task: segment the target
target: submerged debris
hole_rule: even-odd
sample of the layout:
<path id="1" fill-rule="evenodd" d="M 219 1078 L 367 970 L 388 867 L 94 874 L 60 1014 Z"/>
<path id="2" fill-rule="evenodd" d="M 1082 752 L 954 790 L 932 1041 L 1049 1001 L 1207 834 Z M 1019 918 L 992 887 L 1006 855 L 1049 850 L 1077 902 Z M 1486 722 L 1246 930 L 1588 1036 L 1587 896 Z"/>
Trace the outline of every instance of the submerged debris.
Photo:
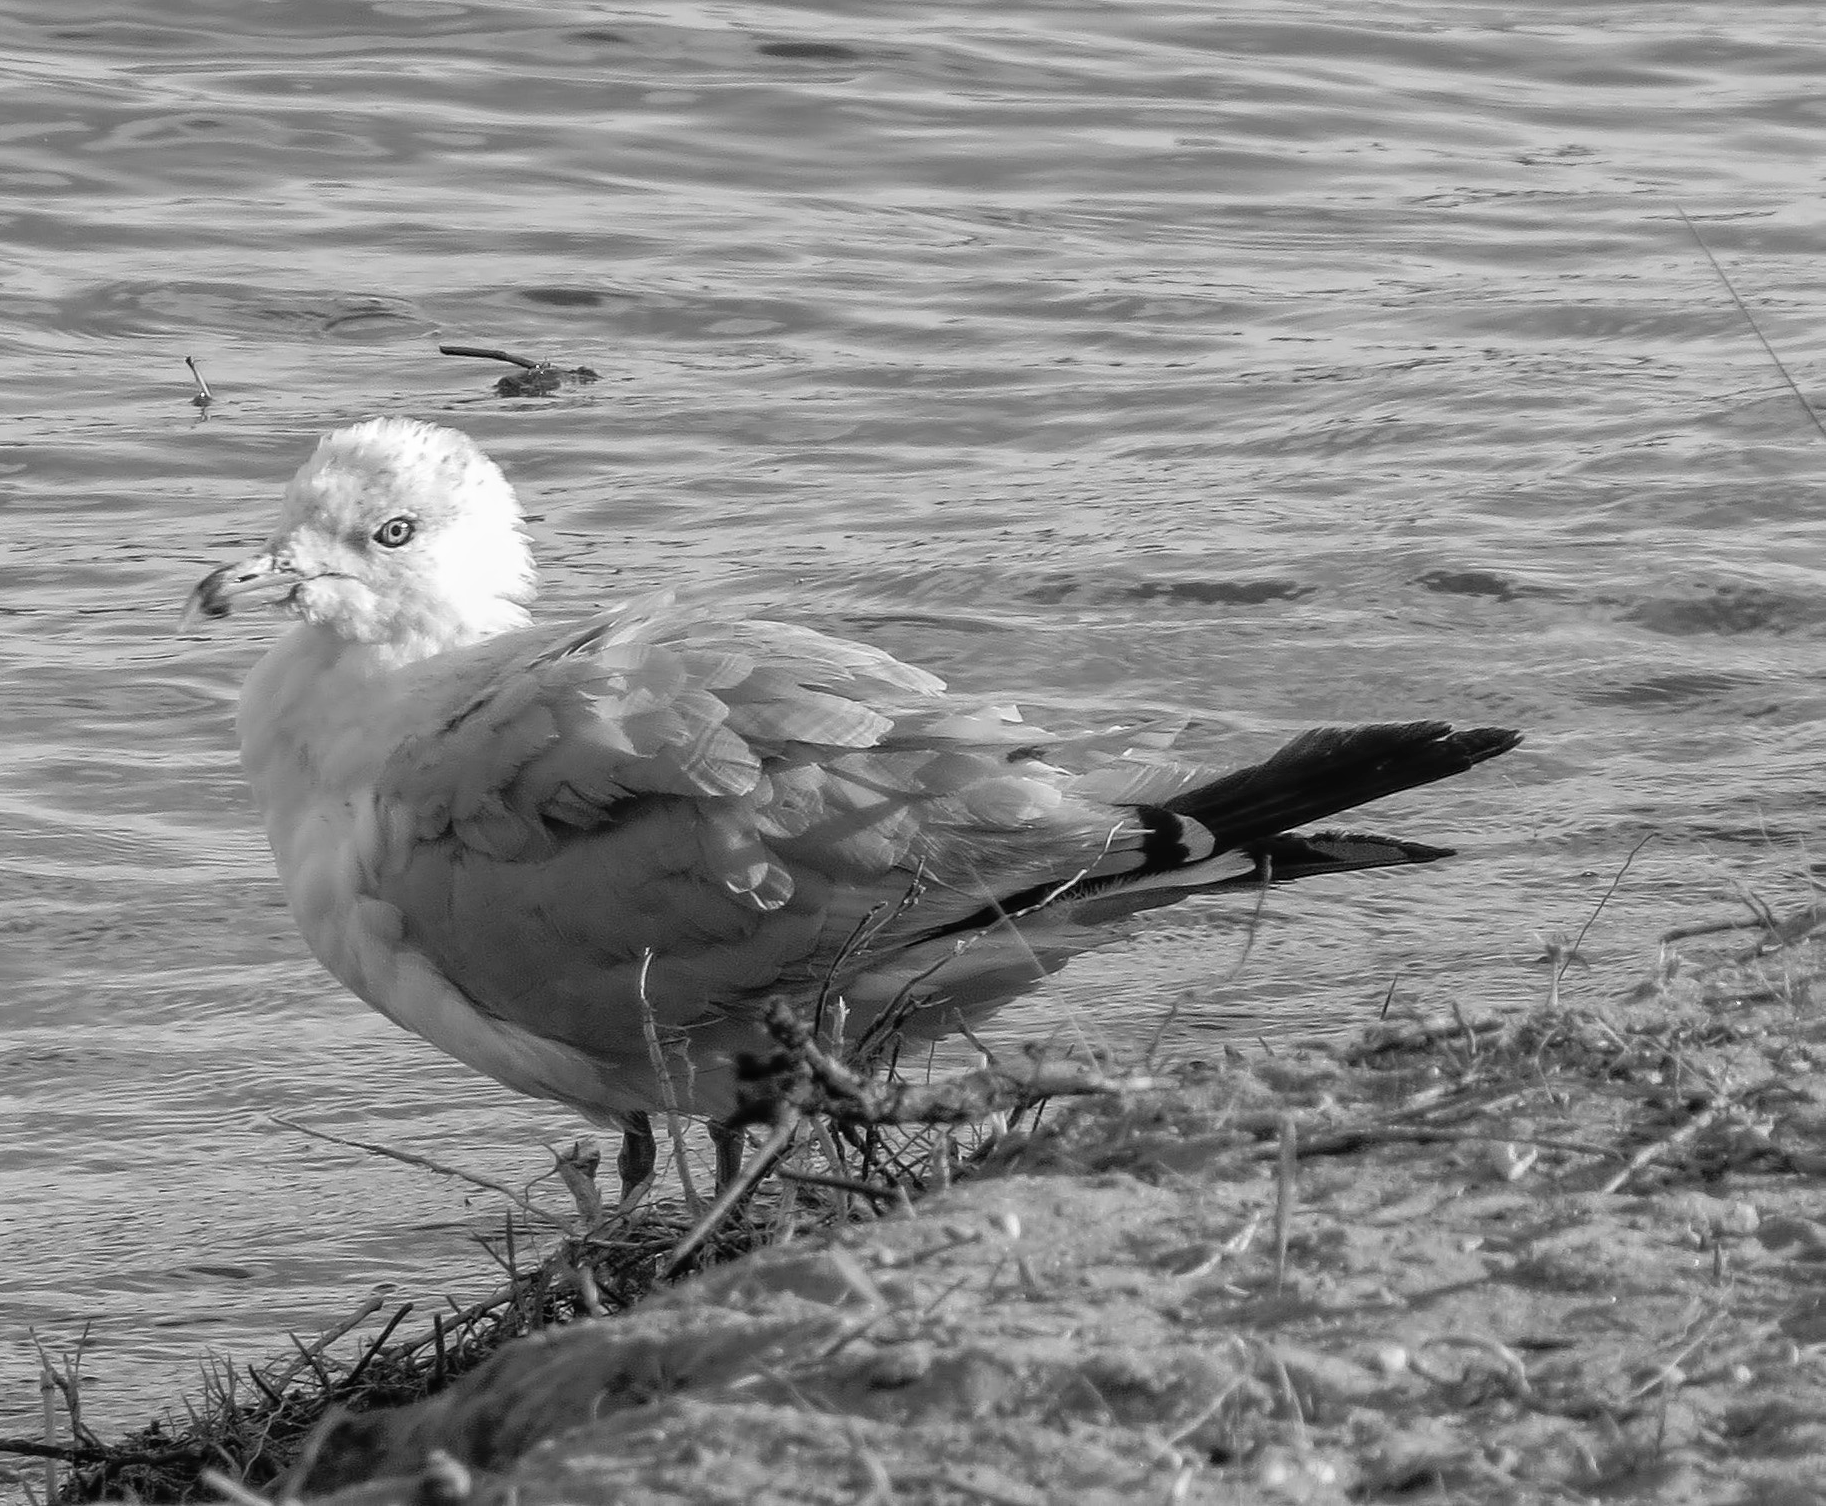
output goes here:
<path id="1" fill-rule="evenodd" d="M 203 418 L 207 419 L 209 409 L 215 399 L 194 358 L 186 354 L 184 360 L 191 373 L 197 390 L 191 401 L 191 405 L 199 409 Z"/>
<path id="2" fill-rule="evenodd" d="M 546 396 L 567 386 L 583 386 L 599 380 L 600 374 L 590 367 L 562 368 L 549 361 L 536 361 L 498 349 L 441 343 L 438 350 L 445 355 L 502 361 L 520 368 L 517 372 L 500 377 L 495 384 L 496 394 L 505 397 Z"/>

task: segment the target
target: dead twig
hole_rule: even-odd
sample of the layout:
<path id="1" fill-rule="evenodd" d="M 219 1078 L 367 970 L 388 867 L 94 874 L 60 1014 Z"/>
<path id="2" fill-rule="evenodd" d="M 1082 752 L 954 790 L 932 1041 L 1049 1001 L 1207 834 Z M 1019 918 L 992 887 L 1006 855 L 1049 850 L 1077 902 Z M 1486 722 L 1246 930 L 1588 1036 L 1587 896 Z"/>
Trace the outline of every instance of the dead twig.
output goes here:
<path id="1" fill-rule="evenodd" d="M 267 1499 L 221 1471 L 213 1468 L 204 1468 L 201 1472 L 201 1480 L 224 1498 L 238 1506 L 273 1506 Z"/>
<path id="2" fill-rule="evenodd" d="M 643 951 L 637 981 L 637 995 L 641 1010 L 643 1036 L 650 1065 L 657 1079 L 669 1138 L 673 1149 L 675 1164 L 688 1208 L 695 1217 L 700 1214 L 703 1204 L 697 1190 L 686 1152 L 684 1123 L 680 1113 L 672 1075 L 666 1064 L 659 1037 L 657 1019 L 648 986 L 655 953 L 650 947 Z"/>
<path id="3" fill-rule="evenodd" d="M 1348 1065 L 1357 1065 L 1377 1056 L 1399 1051 L 1419 1049 L 1446 1038 L 1469 1034 L 1474 1037 L 1499 1034 L 1509 1026 L 1500 1020 L 1469 1022 L 1461 1019 L 1399 1020 L 1391 1025 L 1379 1025 L 1371 1029 L 1363 1039 L 1352 1044 L 1341 1053 L 1341 1060 Z"/>
<path id="4" fill-rule="evenodd" d="M 55 1460 L 74 1465 L 105 1463 L 112 1465 L 143 1465 L 162 1466 L 193 1459 L 198 1455 L 193 1445 L 179 1445 L 162 1451 L 132 1450 L 102 1444 L 52 1443 L 22 1438 L 0 1438 L 0 1453 Z"/>
<path id="5" fill-rule="evenodd" d="M 661 1280 L 668 1279 L 677 1273 L 771 1169 L 776 1158 L 785 1150 L 798 1126 L 798 1117 L 791 1117 L 778 1124 L 773 1133 L 734 1180 L 723 1188 L 686 1237 L 675 1246 L 658 1273 Z"/>
<path id="6" fill-rule="evenodd" d="M 864 1196 L 878 1203 L 894 1203 L 897 1199 L 896 1189 L 872 1184 L 855 1178 L 798 1171 L 784 1168 L 776 1173 L 783 1181 Z"/>
<path id="7" fill-rule="evenodd" d="M 1277 1194 L 1274 1230 L 1275 1291 L 1278 1296 L 1284 1291 L 1287 1263 L 1288 1243 L 1297 1190 L 1298 1141 L 1297 1126 L 1293 1115 L 1284 1113 L 1281 1117 L 1278 1149 Z"/>
<path id="8" fill-rule="evenodd" d="M 326 1388 L 329 1384 L 318 1359 L 333 1343 L 356 1327 L 384 1305 L 384 1299 L 377 1294 L 367 1299 L 346 1319 L 323 1333 L 308 1346 L 292 1335 L 292 1341 L 301 1354 L 279 1373 L 268 1377 L 272 1389 L 282 1394 L 287 1387 L 307 1365 L 315 1369 Z"/>
<path id="9" fill-rule="evenodd" d="M 834 1058 L 816 1042 L 809 1027 L 781 1000 L 770 1007 L 765 1024 L 783 1050 L 752 1068 L 740 1087 L 737 1122 L 773 1119 L 783 1107 L 799 1115 L 822 1114 L 843 1125 L 963 1124 L 1018 1110 L 1045 1098 L 1067 1095 L 1098 1095 L 1145 1090 L 1159 1085 L 1151 1078 L 1111 1079 L 1095 1067 L 1074 1060 L 1038 1060 L 1018 1069 L 992 1065 L 937 1082 L 917 1083 L 899 1080 L 873 1084 Z"/>
<path id="10" fill-rule="evenodd" d="M 411 1302 L 402 1305 L 380 1331 L 361 1358 L 342 1381 L 344 1388 L 352 1388 L 369 1366 L 398 1325 L 414 1309 Z"/>
<path id="11" fill-rule="evenodd" d="M 452 356 L 494 360 L 513 364 L 529 371 L 534 370 L 545 363 L 509 353 L 501 349 L 452 344 L 439 344 L 440 353 Z"/>
<path id="12" fill-rule="evenodd" d="M 1659 937 L 1664 944 L 1728 932 L 1759 929 L 1765 933 L 1765 939 L 1756 950 L 1795 944 L 1826 923 L 1826 905 L 1807 905 L 1784 916 L 1776 916 L 1764 905 L 1751 903 L 1746 895 L 1745 902 L 1752 912 L 1748 918 L 1699 922 L 1672 928 Z"/>
<path id="13" fill-rule="evenodd" d="M 305 1135 L 385 1157 L 498 1193 L 526 1213 L 567 1234 L 572 1232 L 571 1221 L 540 1206 L 512 1188 L 495 1180 L 449 1166 L 419 1154 L 335 1134 L 317 1129 L 278 1115 L 271 1115 L 274 1122 Z"/>
<path id="14" fill-rule="evenodd" d="M 602 1198 L 596 1180 L 601 1160 L 600 1146 L 592 1136 L 577 1139 L 567 1152 L 553 1152 L 555 1172 L 570 1192 L 577 1207 L 586 1233 L 593 1233 L 603 1224 L 605 1216 Z"/>
<path id="15" fill-rule="evenodd" d="M 1695 224 L 1680 205 L 1675 204 L 1675 212 L 1687 229 L 1729 296 L 1791 392 L 1817 430 L 1826 438 L 1826 424 L 1793 377 L 1726 274 Z"/>
<path id="16" fill-rule="evenodd" d="M 55 1376 L 41 1352 L 41 1399 L 45 1445 L 53 1450 L 57 1442 Z M 58 1495 L 57 1456 L 48 1451 L 43 1457 L 43 1481 L 46 1504 L 54 1502 Z"/>
<path id="17" fill-rule="evenodd" d="M 440 343 L 439 352 L 447 355 L 500 361 L 520 368 L 519 372 L 501 377 L 494 386 L 499 396 L 544 396 L 558 390 L 566 384 L 585 385 L 599 380 L 599 373 L 590 367 L 562 368 L 549 361 L 536 361 L 495 348 Z"/>
<path id="18" fill-rule="evenodd" d="M 87 1321 L 72 1350 L 65 1352 L 60 1365 L 54 1364 L 43 1342 L 34 1329 L 28 1332 L 40 1360 L 43 1376 L 61 1394 L 70 1426 L 71 1439 L 76 1443 L 99 1447 L 101 1442 L 86 1425 L 83 1419 L 81 1391 L 82 1382 L 81 1371 L 83 1356 L 88 1346 L 93 1324 Z"/>
<path id="19" fill-rule="evenodd" d="M 1722 1101 L 1714 1101 L 1667 1134 L 1639 1149 L 1624 1167 L 1600 1185 L 1598 1190 L 1605 1194 L 1617 1192 L 1651 1162 L 1690 1142 L 1705 1130 L 1725 1111 L 1727 1104 Z"/>
<path id="20" fill-rule="evenodd" d="M 1559 986 L 1566 969 L 1574 959 L 1578 958 L 1583 941 L 1610 900 L 1614 896 L 1637 856 L 1657 835 L 1652 832 L 1643 836 L 1630 850 L 1614 878 L 1569 946 L 1562 949 L 1555 959 L 1549 986 L 1549 1003 L 1556 1007 L 1559 999 Z"/>
<path id="21" fill-rule="evenodd" d="M 1531 1146 L 1589 1157 L 1614 1158 L 1622 1154 L 1614 1148 L 1587 1142 L 1493 1131 L 1482 1131 L 1402 1125 L 1376 1125 L 1336 1131 L 1307 1139 L 1298 1145 L 1297 1156 L 1314 1158 L 1348 1154 L 1370 1145 L 1387 1143 L 1448 1144 L 1502 1143 Z M 1280 1153 L 1275 1145 L 1259 1148 L 1260 1156 Z"/>

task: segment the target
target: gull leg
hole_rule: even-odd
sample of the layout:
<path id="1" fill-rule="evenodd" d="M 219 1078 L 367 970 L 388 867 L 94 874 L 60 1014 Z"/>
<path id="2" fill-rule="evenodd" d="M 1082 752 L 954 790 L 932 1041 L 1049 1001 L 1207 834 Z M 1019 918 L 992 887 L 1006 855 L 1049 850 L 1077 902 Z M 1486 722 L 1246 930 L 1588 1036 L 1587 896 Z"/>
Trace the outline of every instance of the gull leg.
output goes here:
<path id="1" fill-rule="evenodd" d="M 615 1117 L 623 1132 L 623 1143 L 617 1159 L 617 1166 L 622 1186 L 621 1207 L 625 1209 L 634 1203 L 651 1182 L 657 1161 L 657 1148 L 649 1114 L 644 1111 L 630 1111 Z"/>
<path id="2" fill-rule="evenodd" d="M 716 1173 L 716 1186 L 719 1191 L 729 1186 L 740 1173 L 744 1154 L 747 1148 L 747 1136 L 744 1128 L 731 1126 L 723 1121 L 714 1118 L 708 1121 L 708 1133 L 715 1151 Z"/>

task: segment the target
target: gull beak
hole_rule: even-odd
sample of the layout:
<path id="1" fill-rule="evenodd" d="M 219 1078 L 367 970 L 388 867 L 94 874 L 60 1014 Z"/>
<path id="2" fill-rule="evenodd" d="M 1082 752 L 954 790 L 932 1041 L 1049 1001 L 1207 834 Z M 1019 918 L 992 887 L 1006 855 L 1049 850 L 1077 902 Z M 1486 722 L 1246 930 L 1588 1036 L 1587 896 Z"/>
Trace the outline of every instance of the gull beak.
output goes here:
<path id="1" fill-rule="evenodd" d="M 191 631 L 203 621 L 225 617 L 244 604 L 274 605 L 283 603 L 304 579 L 295 569 L 271 552 L 264 552 L 210 572 L 191 592 L 185 604 L 179 626 L 180 631 Z"/>

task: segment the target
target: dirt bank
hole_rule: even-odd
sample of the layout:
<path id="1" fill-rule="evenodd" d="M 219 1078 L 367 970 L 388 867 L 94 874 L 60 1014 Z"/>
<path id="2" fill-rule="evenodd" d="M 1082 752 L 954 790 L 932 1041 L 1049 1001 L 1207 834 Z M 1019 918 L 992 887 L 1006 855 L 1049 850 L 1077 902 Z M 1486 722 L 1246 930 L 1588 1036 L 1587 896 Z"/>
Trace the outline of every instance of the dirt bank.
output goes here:
<path id="1" fill-rule="evenodd" d="M 1826 1503 L 1826 1018 L 1810 993 L 1822 959 L 1806 941 L 1735 965 L 1693 969 L 1672 954 L 1632 998 L 1602 1011 L 1549 1008 L 1518 1020 L 1388 1026 L 1357 1045 L 1181 1065 L 1169 1087 L 1071 1109 L 997 1151 L 981 1175 L 904 1213 L 754 1256 L 646 1299 L 630 1313 L 521 1340 L 427 1403 L 335 1423 L 295 1490 L 346 1506 L 393 1501 L 978 1503 L 1439 1500 L 1517 1503 L 1608 1497 L 1793 1506 Z"/>

